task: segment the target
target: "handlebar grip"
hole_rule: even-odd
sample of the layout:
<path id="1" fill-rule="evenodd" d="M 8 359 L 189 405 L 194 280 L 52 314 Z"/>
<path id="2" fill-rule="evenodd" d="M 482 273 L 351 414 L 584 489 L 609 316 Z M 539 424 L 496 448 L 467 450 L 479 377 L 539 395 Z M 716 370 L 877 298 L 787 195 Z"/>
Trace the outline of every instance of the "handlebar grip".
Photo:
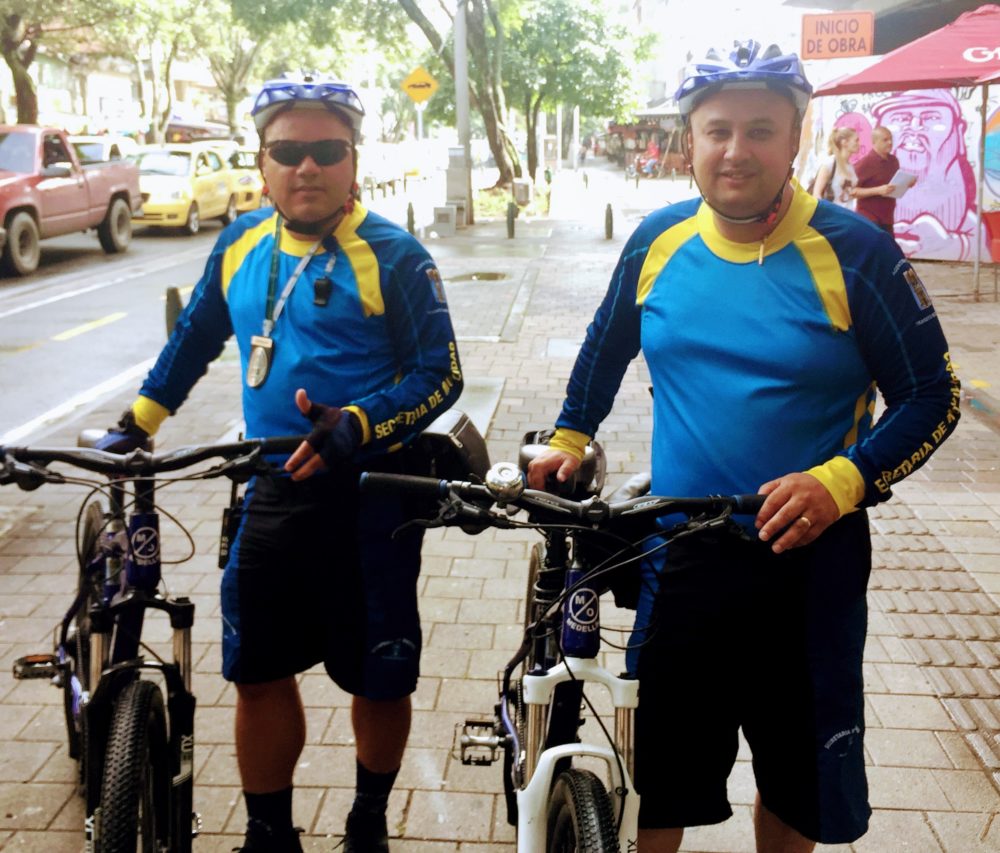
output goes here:
<path id="1" fill-rule="evenodd" d="M 742 495 L 737 495 L 733 497 L 734 505 L 733 514 L 756 515 L 760 510 L 767 497 L 766 495 L 758 494 L 746 494 Z"/>
<path id="2" fill-rule="evenodd" d="M 405 493 L 410 495 L 437 498 L 447 497 L 448 491 L 447 481 L 435 478 L 421 476 L 373 472 L 364 472 L 360 475 L 359 484 L 360 491 L 372 494 L 397 494 Z"/>

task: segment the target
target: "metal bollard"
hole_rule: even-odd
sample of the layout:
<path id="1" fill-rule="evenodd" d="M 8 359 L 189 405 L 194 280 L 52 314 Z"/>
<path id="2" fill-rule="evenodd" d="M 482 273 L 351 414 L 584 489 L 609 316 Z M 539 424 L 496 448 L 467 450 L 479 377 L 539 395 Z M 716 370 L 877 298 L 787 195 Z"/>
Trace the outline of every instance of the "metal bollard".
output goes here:
<path id="1" fill-rule="evenodd" d="M 166 327 L 167 337 L 169 338 L 176 324 L 178 318 L 183 308 L 180 292 L 177 287 L 169 287 L 166 289 L 165 310 Z"/>
<path id="2" fill-rule="evenodd" d="M 515 222 L 518 212 L 518 208 L 517 204 L 510 200 L 507 207 L 507 235 L 510 240 L 515 236 Z"/>
<path id="3" fill-rule="evenodd" d="M 415 216 L 412 202 L 409 202 L 407 206 L 407 230 L 411 235 L 415 235 Z"/>
<path id="4" fill-rule="evenodd" d="M 605 237 L 610 240 L 613 236 L 613 216 L 612 205 L 608 202 L 605 212 Z"/>

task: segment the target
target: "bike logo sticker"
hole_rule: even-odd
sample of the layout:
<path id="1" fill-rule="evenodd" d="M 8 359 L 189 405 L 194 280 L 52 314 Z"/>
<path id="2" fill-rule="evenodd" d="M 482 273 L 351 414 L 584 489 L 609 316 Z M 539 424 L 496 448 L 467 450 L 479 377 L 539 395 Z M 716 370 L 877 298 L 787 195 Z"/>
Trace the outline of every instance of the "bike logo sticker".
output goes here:
<path id="1" fill-rule="evenodd" d="M 571 622 L 578 623 L 572 627 L 580 630 L 593 630 L 592 626 L 596 623 L 599 616 L 599 609 L 598 598 L 594 590 L 585 588 L 573 594 L 570 602 L 568 618 Z"/>
<path id="2" fill-rule="evenodd" d="M 130 543 L 135 562 L 140 565 L 148 565 L 156 562 L 159 558 L 159 544 L 158 531 L 152 527 L 146 526 L 135 529 L 131 536 Z"/>

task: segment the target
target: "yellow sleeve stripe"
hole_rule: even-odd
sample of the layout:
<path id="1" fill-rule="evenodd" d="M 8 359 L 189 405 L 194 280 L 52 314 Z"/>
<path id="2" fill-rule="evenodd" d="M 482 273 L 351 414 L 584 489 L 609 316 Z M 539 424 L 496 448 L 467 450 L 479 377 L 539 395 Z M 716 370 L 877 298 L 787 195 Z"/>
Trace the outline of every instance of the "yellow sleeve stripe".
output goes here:
<path id="1" fill-rule="evenodd" d="M 277 213 L 271 216 L 252 228 L 247 230 L 242 236 L 226 249 L 222 261 L 221 284 L 223 297 L 226 298 L 230 282 L 248 255 L 265 236 L 273 235 L 275 230 L 275 220 Z"/>
<path id="2" fill-rule="evenodd" d="M 847 448 L 857 443 L 858 428 L 861 421 L 865 414 L 874 408 L 874 402 L 873 397 L 874 383 L 858 397 L 855 404 L 853 424 L 845 437 L 843 447 Z"/>
<path id="3" fill-rule="evenodd" d="M 356 202 L 354 209 L 338 226 L 334 235 L 345 254 L 353 270 L 358 289 L 360 300 L 366 317 L 383 315 L 385 311 L 380 282 L 379 266 L 375 255 L 369 244 L 357 235 L 357 229 L 367 215 L 365 208 Z"/>
<path id="4" fill-rule="evenodd" d="M 640 273 L 637 289 L 636 305 L 642 305 L 652 289 L 657 277 L 667 264 L 674 253 L 699 230 L 696 217 L 691 217 L 666 230 L 655 239 L 649 248 Z"/>
<path id="5" fill-rule="evenodd" d="M 865 487 L 863 478 L 859 470 L 847 457 L 838 456 L 805 472 L 817 478 L 833 497 L 842 516 L 855 510 L 864 497 Z"/>
<path id="6" fill-rule="evenodd" d="M 133 403 L 131 408 L 137 425 L 151 435 L 155 434 L 162 423 L 171 414 L 167 408 L 149 398 L 140 395 Z"/>
<path id="7" fill-rule="evenodd" d="M 549 448 L 569 453 L 579 460 L 583 459 L 586 447 L 591 437 L 583 433 L 565 428 L 557 428 L 549 443 Z"/>
<path id="8" fill-rule="evenodd" d="M 806 229 L 806 235 L 794 241 L 812 275 L 814 284 L 832 326 L 839 331 L 847 331 L 851 326 L 851 319 L 843 273 L 837 256 L 827 239 L 812 227 Z"/>
<path id="9" fill-rule="evenodd" d="M 362 445 L 367 444 L 371 438 L 371 428 L 366 414 L 364 410 L 354 405 L 344 406 L 344 410 L 349 411 L 357 416 L 362 427 Z"/>

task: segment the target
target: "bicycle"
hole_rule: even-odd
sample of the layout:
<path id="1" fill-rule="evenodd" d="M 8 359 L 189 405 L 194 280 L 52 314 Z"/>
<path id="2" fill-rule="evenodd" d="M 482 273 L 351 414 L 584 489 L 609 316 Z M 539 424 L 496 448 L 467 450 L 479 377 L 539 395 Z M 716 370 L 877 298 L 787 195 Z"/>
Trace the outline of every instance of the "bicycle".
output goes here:
<path id="1" fill-rule="evenodd" d="M 265 455 L 291 452 L 302 440 L 301 436 L 182 447 L 159 455 L 142 449 L 120 456 L 93 448 L 102 431 L 85 431 L 77 448 L 0 447 L 0 485 L 15 484 L 28 491 L 50 482 L 90 486 L 77 517 L 78 580 L 75 598 L 56 629 L 53 653 L 26 656 L 15 661 L 13 674 L 16 679 L 48 679 L 62 691 L 69 752 L 79 765 L 78 785 L 85 802 L 85 850 L 89 853 L 189 853 L 201 822 L 193 809 L 194 697 L 191 691 L 191 636 L 195 605 L 187 596 L 172 596 L 161 590 L 160 511 L 184 530 L 177 519 L 155 504 L 156 485 L 226 476 L 233 480 L 233 498 L 239 483 L 273 470 Z M 172 631 L 173 660 L 165 660 L 141 637 L 147 610 L 160 610 L 168 616 Z M 107 476 L 108 482 L 63 474 L 46 466 L 60 462 Z M 179 470 L 212 458 L 224 461 L 181 477 L 156 480 L 156 475 Z M 94 493 L 104 493 L 109 505 L 105 509 Z"/>
<path id="2" fill-rule="evenodd" d="M 546 447 L 532 442 L 521 448 L 519 465 L 505 462 L 492 465 L 482 483 L 375 473 L 362 473 L 361 488 L 368 491 L 407 492 L 437 502 L 437 516 L 416 522 L 428 527 L 458 526 L 470 534 L 489 528 L 536 528 L 545 540 L 533 546 L 529 565 L 522 644 L 501 673 L 498 699 L 492 720 L 467 720 L 458 729 L 454 756 L 467 765 L 491 765 L 502 758 L 508 822 L 517 827 L 518 853 L 577 851 L 581 853 L 616 853 L 636 850 L 639 797 L 634 788 L 634 715 L 638 702 L 638 680 L 631 674 L 615 675 L 596 661 L 600 648 L 600 593 L 611 584 L 622 601 L 634 605 L 639 583 L 636 567 L 644 555 L 644 544 L 656 538 L 663 543 L 731 523 L 731 515 L 755 515 L 764 501 L 763 495 L 680 498 L 648 495 L 649 476 L 639 474 L 606 500 L 599 498 L 604 482 L 603 456 L 599 448 L 589 448 L 569 497 L 525 488 L 526 464 Z M 610 733 L 584 691 L 584 684 L 602 684 L 609 692 L 614 712 L 614 731 Z M 585 702 L 599 725 L 607 744 L 580 740 L 581 707 Z M 657 518 L 679 514 L 689 519 L 666 531 L 657 525 Z M 580 764 L 602 767 L 605 779 Z M 513 513 L 526 511 L 528 521 L 515 520 Z"/>

